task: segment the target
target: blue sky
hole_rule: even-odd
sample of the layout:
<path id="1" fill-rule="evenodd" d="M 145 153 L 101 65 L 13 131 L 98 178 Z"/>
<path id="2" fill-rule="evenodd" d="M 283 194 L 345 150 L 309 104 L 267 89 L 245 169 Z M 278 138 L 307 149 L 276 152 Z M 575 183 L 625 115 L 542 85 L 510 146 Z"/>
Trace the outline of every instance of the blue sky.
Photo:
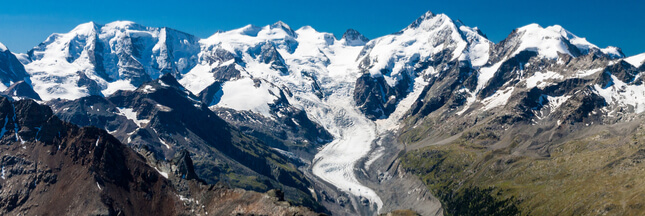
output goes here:
<path id="1" fill-rule="evenodd" d="M 3 1 L 0 10 L 0 41 L 16 52 L 25 52 L 45 39 L 50 34 L 56 32 L 67 32 L 79 24 L 91 21 L 106 23 L 117 20 L 129 20 L 148 26 L 160 27 L 164 26 L 174 28 L 204 38 L 209 36 L 218 30 L 228 30 L 241 27 L 247 24 L 262 26 L 281 20 L 295 29 L 307 24 L 320 31 L 333 33 L 339 38 L 347 28 L 354 28 L 368 37 L 373 38 L 395 32 L 403 28 L 425 12 L 429 10 L 435 13 L 444 13 L 452 18 L 461 20 L 468 26 L 478 26 L 493 42 L 498 42 L 505 38 L 513 29 L 532 23 L 537 23 L 544 26 L 557 24 L 603 48 L 610 45 L 620 47 L 627 56 L 645 52 L 645 2 L 636 0 L 602 1 L 598 0 L 580 1 L 549 0 L 531 1 L 511 1 L 507 0 L 491 1 L 434 1 L 430 0 L 422 1 L 399 0 L 391 1 L 376 0 L 366 1 L 339 1 L 333 0 L 313 1 L 265 0 L 192 1 L 188 0 L 126 1 L 119 0 L 105 1 L 81 0 L 20 0 L 18 1 Z"/>

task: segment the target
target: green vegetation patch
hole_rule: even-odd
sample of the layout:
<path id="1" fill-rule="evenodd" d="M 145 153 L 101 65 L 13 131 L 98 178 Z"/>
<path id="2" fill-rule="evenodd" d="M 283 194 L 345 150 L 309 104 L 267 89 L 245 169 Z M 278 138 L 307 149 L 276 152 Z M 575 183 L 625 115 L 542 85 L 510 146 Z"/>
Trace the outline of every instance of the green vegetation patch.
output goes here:
<path id="1" fill-rule="evenodd" d="M 417 175 L 442 202 L 445 215 L 641 215 L 645 214 L 645 149 L 645 139 L 640 128 L 638 133 L 628 136 L 614 135 L 602 130 L 595 135 L 546 146 L 547 157 L 518 153 L 518 143 L 508 144 L 506 148 L 492 149 L 480 145 L 482 138 L 496 140 L 496 135 L 483 133 L 474 134 L 467 133 L 459 139 L 447 145 L 431 146 L 405 153 L 401 157 L 402 166 L 406 171 Z"/>

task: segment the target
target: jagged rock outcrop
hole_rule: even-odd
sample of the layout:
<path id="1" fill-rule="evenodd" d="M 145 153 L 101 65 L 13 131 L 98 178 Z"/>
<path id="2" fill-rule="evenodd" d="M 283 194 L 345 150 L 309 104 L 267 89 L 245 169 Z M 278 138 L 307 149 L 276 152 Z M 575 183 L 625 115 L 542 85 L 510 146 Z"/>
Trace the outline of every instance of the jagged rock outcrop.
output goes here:
<path id="1" fill-rule="evenodd" d="M 29 81 L 29 74 L 27 74 L 23 65 L 18 59 L 4 44 L 0 43 L 0 82 L 6 87 L 4 88 L 11 86 L 13 83 L 21 81 Z"/>
<path id="2" fill-rule="evenodd" d="M 63 119 L 83 126 L 88 125 L 104 128 L 117 138 L 140 152 L 150 152 L 156 160 L 170 160 L 177 154 L 181 154 L 185 151 L 191 152 L 197 175 L 207 183 L 226 182 L 230 185 L 263 192 L 273 188 L 279 188 L 286 192 L 288 200 L 301 202 L 312 207 L 317 207 L 312 200 L 311 195 L 307 193 L 309 182 L 299 170 L 291 163 L 289 158 L 276 151 L 269 148 L 256 138 L 243 134 L 206 107 L 199 99 L 181 86 L 173 76 L 165 75 L 157 80 L 144 84 L 135 91 L 118 91 L 106 98 L 91 96 L 72 101 L 56 100 L 48 102 L 55 108 L 55 113 Z M 195 176 L 185 173 L 189 179 Z"/>
<path id="3" fill-rule="evenodd" d="M 15 82 L 0 94 L 11 97 L 18 97 L 32 99 L 37 100 L 41 100 L 40 96 L 33 90 L 32 86 L 23 80 L 16 82 Z"/>
<path id="4" fill-rule="evenodd" d="M 266 214 L 270 213 L 316 215 L 308 209 L 291 205 L 258 193 L 218 186 L 209 186 L 194 181 L 182 182 L 188 186 L 188 191 L 181 192 L 176 190 L 168 175 L 148 165 L 145 159 L 121 143 L 107 132 L 95 127 L 79 127 L 59 120 L 48 107 L 36 103 L 30 100 L 13 101 L 4 97 L 0 97 L 0 116 L 4 124 L 0 138 L 0 147 L 2 151 L 0 162 L 2 169 L 0 184 L 0 211 L 4 214 L 53 214 L 57 215 L 72 214 L 107 215 L 167 215 L 220 213 L 241 214 Z M 190 157 L 184 151 L 173 161 L 182 175 L 183 181 L 197 178 L 193 169 Z"/>
<path id="5" fill-rule="evenodd" d="M 344 41 L 346 45 L 355 46 L 362 46 L 366 44 L 369 40 L 369 39 L 354 29 L 348 29 L 342 36 L 341 40 L 345 40 Z"/>

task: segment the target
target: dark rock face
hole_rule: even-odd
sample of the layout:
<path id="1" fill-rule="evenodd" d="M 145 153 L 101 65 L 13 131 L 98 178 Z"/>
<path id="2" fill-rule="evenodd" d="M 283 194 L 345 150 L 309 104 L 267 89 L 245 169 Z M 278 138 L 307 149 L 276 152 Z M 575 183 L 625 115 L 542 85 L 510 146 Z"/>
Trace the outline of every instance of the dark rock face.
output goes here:
<path id="1" fill-rule="evenodd" d="M 20 97 L 37 100 L 41 100 L 40 96 L 34 91 L 31 85 L 30 85 L 26 82 L 21 80 L 21 81 L 16 82 L 0 94 L 12 97 L 10 96 L 15 96 Z"/>
<path id="2" fill-rule="evenodd" d="M 450 107 L 452 109 L 463 105 L 466 95 L 457 91 L 461 88 L 470 89 L 475 89 L 477 80 L 476 74 L 468 62 L 450 62 L 446 63 L 442 62 L 428 62 L 423 65 L 434 66 L 443 64 L 448 65 L 448 69 L 440 72 L 435 76 L 429 77 L 429 83 L 424 88 L 420 95 L 418 100 L 414 102 L 409 111 L 408 110 L 409 115 L 417 115 L 426 116 L 444 106 Z"/>
<path id="3" fill-rule="evenodd" d="M 532 51 L 522 51 L 513 57 L 504 62 L 489 81 L 484 88 L 480 91 L 479 96 L 482 99 L 490 96 L 496 92 L 500 88 L 505 85 L 514 85 L 514 83 L 507 83 L 510 81 L 517 80 L 521 71 L 523 66 L 533 57 L 537 56 L 537 53 Z"/>
<path id="4" fill-rule="evenodd" d="M 181 178 L 188 180 L 196 179 L 200 179 L 199 178 L 195 172 L 195 171 L 192 159 L 190 158 L 190 154 L 187 150 L 183 149 L 173 158 L 172 163 L 176 168 L 176 176 L 181 176 Z"/>
<path id="5" fill-rule="evenodd" d="M 78 84 L 77 82 L 78 87 L 86 87 L 87 90 L 90 95 L 98 95 L 102 96 L 101 89 L 97 83 L 93 80 L 88 78 L 85 74 L 81 72 L 77 72 L 79 79 Z"/>
<path id="6" fill-rule="evenodd" d="M 630 64 L 622 60 L 617 63 L 606 67 L 605 71 L 612 75 L 616 76 L 618 79 L 625 83 L 630 83 L 634 82 L 636 77 L 639 73 L 639 70 Z M 637 84 L 639 83 L 634 83 Z"/>
<path id="7" fill-rule="evenodd" d="M 288 151 L 304 158 L 312 159 L 317 147 L 319 147 L 333 140 L 333 136 L 321 126 L 309 119 L 304 111 L 292 107 L 288 107 L 280 112 L 279 118 L 275 119 L 271 119 L 249 111 L 239 111 L 223 108 L 217 108 L 213 110 L 218 116 L 222 116 L 226 121 L 240 129 L 241 132 L 254 137 L 260 140 L 270 147 Z M 295 161 L 296 165 L 302 163 L 301 161 Z"/>
<path id="8" fill-rule="evenodd" d="M 198 97 L 192 94 L 181 86 L 172 75 L 164 75 L 160 79 L 143 84 L 137 91 L 119 91 L 105 99 L 94 96 L 87 97 L 72 101 L 55 100 L 50 103 L 61 118 L 80 125 L 90 125 L 109 130 L 117 138 L 143 154 L 151 153 L 155 160 L 163 161 L 171 158 L 185 150 L 193 154 L 192 160 L 195 168 L 195 174 L 208 183 L 227 182 L 233 186 L 246 188 L 264 192 L 272 188 L 279 188 L 287 193 L 287 198 L 291 200 L 312 199 L 308 193 L 308 181 L 301 172 L 297 170 L 287 157 L 266 147 L 261 141 L 244 134 L 220 118 L 199 101 Z M 136 121 L 126 118 L 129 112 L 133 113 Z M 188 172 L 183 174 L 188 178 L 196 177 Z M 178 167 L 187 166 L 187 161 Z M 281 106 L 274 108 L 279 111 Z"/>
<path id="9" fill-rule="evenodd" d="M 376 77 L 372 77 L 368 72 L 357 79 L 353 98 L 359 108 L 368 118 L 373 120 L 385 118 L 394 111 L 397 102 L 398 102 L 397 98 L 406 94 L 408 87 L 408 83 L 403 81 L 393 88 L 388 85 L 382 76 Z"/>
<path id="10" fill-rule="evenodd" d="M 220 91 L 221 91 L 223 83 L 224 82 L 216 81 L 214 83 L 210 85 L 200 92 L 198 96 L 200 100 L 201 101 L 205 104 L 210 106 L 219 103 L 220 100 L 222 95 Z"/>
<path id="11" fill-rule="evenodd" d="M 514 31 L 503 41 L 491 47 L 489 61 L 480 68 L 474 68 L 465 62 L 445 62 L 447 58 L 432 58 L 440 62 L 420 62 L 418 68 L 448 68 L 438 72 L 433 76 L 425 77 L 427 84 L 405 117 L 407 126 L 401 131 L 406 131 L 411 142 L 441 134 L 453 135 L 466 130 L 484 130 L 504 134 L 497 129 L 515 125 L 547 124 L 551 122 L 562 128 L 568 128 L 572 125 L 617 121 L 612 117 L 601 114 L 609 112 L 602 110 L 622 109 L 611 107 L 600 94 L 595 86 L 605 89 L 612 87 L 617 79 L 628 85 L 639 85 L 638 69 L 623 61 L 615 60 L 616 56 L 611 56 L 596 48 L 585 50 L 577 48 L 564 38 L 560 38 L 571 54 L 559 53 L 557 58 L 547 58 L 541 55 L 535 50 L 527 50 L 516 53 L 522 38 L 522 32 Z M 492 68 L 497 63 L 496 69 L 485 83 L 477 83 L 481 68 Z M 493 98 L 502 94 L 506 94 L 504 99 L 505 105 L 490 109 L 485 106 Z M 551 72 L 554 76 L 529 85 L 529 78 Z M 447 67 L 436 67 L 443 64 Z"/>
<path id="12" fill-rule="evenodd" d="M 368 38 L 364 36 L 356 30 L 352 29 L 349 29 L 343 34 L 342 39 L 345 39 L 345 44 L 351 46 L 361 46 L 366 44 L 369 40 Z"/>
<path id="13" fill-rule="evenodd" d="M 3 50 L 5 51 L 0 50 L 0 82 L 8 87 L 13 83 L 25 80 L 29 80 L 29 76 L 25 70 L 25 69 L 21 62 L 8 50 Z"/>
<path id="14" fill-rule="evenodd" d="M 271 212 L 290 215 L 315 215 L 315 213 L 303 207 L 294 207 L 278 198 L 272 199 L 262 194 L 200 183 L 195 173 L 191 159 L 187 151 L 180 152 L 171 164 L 177 167 L 177 174 L 166 177 L 156 168 L 150 167 L 144 158 L 104 131 L 94 127 L 81 128 L 58 119 L 49 108 L 29 100 L 13 102 L 4 97 L 0 97 L 0 120 L 5 122 L 0 135 L 0 150 L 4 153 L 0 158 L 1 175 L 0 180 L 0 213 L 11 215 L 141 215 L 177 215 L 218 213 L 223 214 L 267 214 Z"/>
<path id="15" fill-rule="evenodd" d="M 358 69 L 364 74 L 357 80 L 354 92 L 354 100 L 362 112 L 371 119 L 386 118 L 395 110 L 400 100 L 407 96 L 417 77 L 423 77 L 426 82 L 432 83 L 441 80 L 450 80 L 452 88 L 438 91 L 453 91 L 457 87 L 465 87 L 470 89 L 477 85 L 476 79 L 465 79 L 475 74 L 476 69 L 471 66 L 468 60 L 461 61 L 453 56 L 460 55 L 457 44 L 464 42 L 469 43 L 477 39 L 467 38 L 465 33 L 459 30 L 460 24 L 456 23 L 444 16 L 436 16 L 430 12 L 428 12 L 400 32 L 389 36 L 396 37 L 409 29 L 411 32 L 432 31 L 434 35 L 429 40 L 428 47 L 443 47 L 438 50 L 429 54 L 421 53 L 405 54 L 405 59 L 398 54 L 393 54 L 384 57 L 371 53 L 374 48 L 382 43 L 389 44 L 391 39 L 373 40 L 366 44 L 358 56 L 359 64 Z M 431 110 L 438 105 L 442 105 L 448 101 L 445 92 L 443 97 L 435 97 L 426 110 Z M 419 29 L 421 22 L 436 18 L 434 25 Z M 449 71 L 455 71 L 451 78 L 445 78 Z M 380 78 L 381 75 L 387 77 L 388 82 L 385 82 L 385 78 Z M 453 85 L 452 81 L 459 82 L 458 85 Z M 432 68 L 433 72 L 429 73 L 428 68 Z M 417 111 L 423 106 L 419 104 Z M 379 74 L 372 74 L 376 70 Z M 457 33 L 460 37 L 454 37 Z M 480 35 L 473 38 L 481 38 Z M 384 60 L 388 64 L 382 64 Z M 402 43 L 403 47 L 408 46 Z M 441 81 L 442 85 L 446 82 Z M 461 103 L 458 99 L 457 104 Z"/>
<path id="16" fill-rule="evenodd" d="M 52 43 L 66 43 L 65 50 L 60 51 L 66 55 L 66 61 L 72 63 L 77 61 L 85 52 L 94 71 L 84 71 L 84 73 L 92 73 L 109 82 L 120 80 L 130 80 L 133 85 L 137 86 L 157 78 L 164 74 L 171 74 L 176 77 L 180 77 L 197 63 L 197 54 L 199 50 L 199 38 L 183 32 L 168 28 L 149 28 L 137 24 L 125 22 L 121 23 L 117 22 L 113 23 L 106 29 L 106 25 L 100 25 L 92 22 L 81 25 L 67 34 L 74 37 L 70 39 L 65 39 L 59 34 L 53 34 L 40 44 L 28 52 L 29 59 L 35 61 L 44 58 L 44 53 Z M 145 32 L 150 34 L 140 34 Z"/>
<path id="17" fill-rule="evenodd" d="M 211 72 L 212 72 L 215 79 L 215 80 L 220 81 L 227 81 L 239 79 L 241 76 L 240 70 L 236 69 L 235 64 L 230 64 L 223 66 L 214 68 Z"/>
<path id="18" fill-rule="evenodd" d="M 261 46 L 261 50 L 260 55 L 256 57 L 259 58 L 260 62 L 271 65 L 271 69 L 280 71 L 283 75 L 287 75 L 289 72 L 284 60 L 282 57 L 273 45 L 272 43 L 265 43 L 265 44 Z"/>
<path id="19" fill-rule="evenodd" d="M 28 100 L 12 102 L 5 98 L 0 98 L 0 110 L 3 122 L 8 122 L 3 128 L 0 147 L 4 155 L 0 160 L 4 173 L 3 177 L 0 181 L 0 211 L 6 214 L 134 214 L 142 209 L 149 209 L 149 214 L 170 215 L 179 213 L 179 201 L 172 191 L 169 182 L 148 166 L 142 158 L 105 132 L 95 128 L 82 128 L 60 121 L 49 108 Z M 162 204 L 168 208 L 153 208 Z M 77 205 L 73 203 L 85 203 L 85 205 Z"/>

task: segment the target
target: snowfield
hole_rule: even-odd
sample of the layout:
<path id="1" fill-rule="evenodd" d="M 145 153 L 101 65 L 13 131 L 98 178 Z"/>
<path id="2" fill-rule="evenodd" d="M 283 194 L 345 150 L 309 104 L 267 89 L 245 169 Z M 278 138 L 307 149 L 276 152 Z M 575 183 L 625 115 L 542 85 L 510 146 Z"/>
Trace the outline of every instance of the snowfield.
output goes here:
<path id="1" fill-rule="evenodd" d="M 523 51 L 535 51 L 539 57 L 560 62 L 560 54 L 575 55 L 598 51 L 614 57 L 622 57 L 620 50 L 614 47 L 600 48 L 557 25 L 544 28 L 534 23 L 515 30 L 508 39 L 508 44 L 515 44 L 502 56 L 491 56 L 496 47 L 476 27 L 472 28 L 443 14 L 428 12 L 400 32 L 371 40 L 338 38 L 330 33 L 320 32 L 307 25 L 295 31 L 282 22 L 260 27 L 249 25 L 234 30 L 218 32 L 205 39 L 167 28 L 153 28 L 122 20 L 101 26 L 92 22 L 83 24 L 64 34 L 53 34 L 27 54 L 17 54 L 31 80 L 33 88 L 44 101 L 57 98 L 74 99 L 90 95 L 108 96 L 119 90 L 136 90 L 149 93 L 157 91 L 153 86 L 142 84 L 166 73 L 174 74 L 179 83 L 195 95 L 208 97 L 211 108 L 221 107 L 254 112 L 269 118 L 279 116 L 274 107 L 291 106 L 306 111 L 308 117 L 322 126 L 334 136 L 333 141 L 321 147 L 311 163 L 311 171 L 316 177 L 333 185 L 339 190 L 357 198 L 369 200 L 370 208 L 380 211 L 384 203 L 375 191 L 360 183 L 356 174 L 361 169 L 368 170 L 373 162 L 383 155 L 384 149 L 377 140 L 381 135 L 397 130 L 401 119 L 415 102 L 431 78 L 437 78 L 449 66 L 421 65 L 442 58 L 470 64 L 477 83 L 475 88 L 458 87 L 457 91 L 465 96 L 466 102 L 455 111 L 458 116 L 479 107 L 484 111 L 505 106 L 509 98 L 523 87 L 505 86 L 485 98 L 477 98 L 478 94 L 491 83 L 503 64 Z M 394 88 L 400 82 L 413 80 L 407 96 L 399 101 L 394 111 L 387 119 L 370 120 L 358 109 L 353 98 L 357 80 L 364 73 L 376 78 L 383 77 L 387 85 Z M 622 82 L 612 75 L 613 84 L 609 86 L 593 86 L 593 90 L 610 104 L 633 108 L 638 113 L 645 112 L 645 86 Z M 529 88 L 543 88 L 554 82 L 576 77 L 582 78 L 604 72 L 602 68 L 575 71 L 571 74 L 564 74 L 554 71 L 537 71 L 529 77 L 522 76 L 518 79 Z M 136 111 L 131 108 L 118 107 L 119 113 L 140 127 L 150 123 L 148 119 L 139 119 Z M 571 97 L 543 95 L 552 111 L 564 104 Z M 645 63 L 645 54 L 623 59 L 637 68 Z M 169 149 L 173 144 L 160 139 L 160 143 Z M 159 107 L 164 112 L 170 111 L 170 107 Z M 353 30 L 348 32 L 355 36 L 360 33 Z M 0 52 L 7 49 L 0 42 Z M 0 83 L 0 91 L 8 87 Z M 198 100 L 189 96 L 200 107 Z"/>
<path id="2" fill-rule="evenodd" d="M 368 199 L 372 207 L 377 211 L 383 206 L 383 202 L 373 190 L 361 184 L 355 174 L 358 161 L 366 156 L 372 150 L 374 141 L 377 137 L 376 124 L 365 117 L 355 106 L 352 98 L 355 82 L 361 74 L 358 68 L 357 57 L 363 48 L 362 44 L 354 42 L 349 43 L 343 38 L 339 40 L 329 33 L 319 32 L 307 25 L 293 32 L 289 26 L 281 22 L 271 25 L 260 27 L 248 25 L 242 28 L 216 34 L 200 41 L 202 48 L 208 50 L 202 53 L 201 59 L 217 59 L 217 52 L 227 51 L 243 61 L 243 66 L 232 60 L 200 63 L 183 77 L 179 82 L 185 85 L 194 93 L 198 93 L 208 86 L 212 68 L 233 64 L 240 72 L 240 76 L 224 83 L 221 90 L 215 96 L 217 102 L 212 106 L 232 108 L 238 110 L 249 110 L 268 117 L 272 115 L 269 104 L 273 104 L 282 89 L 286 89 L 292 94 L 286 98 L 292 106 L 306 111 L 309 118 L 325 127 L 336 139 L 322 147 L 312 162 L 312 171 L 318 178 L 332 184 L 340 190 L 356 197 Z M 272 43 L 281 58 L 274 58 L 288 66 L 288 74 L 271 67 L 271 62 L 267 63 L 261 60 L 257 52 L 258 47 L 264 47 L 268 41 Z M 257 84 L 254 80 L 261 80 Z"/>
<path id="3" fill-rule="evenodd" d="M 312 172 L 320 178 L 332 184 L 341 190 L 357 197 L 363 197 L 369 200 L 376 205 L 378 211 L 384 205 L 379 196 L 371 189 L 362 185 L 355 176 L 357 161 L 365 157 L 372 148 L 373 142 L 377 137 L 375 124 L 359 112 L 352 104 L 349 99 L 337 97 L 330 97 L 329 101 L 334 101 L 329 111 L 318 112 L 325 118 L 337 120 L 326 125 L 328 130 L 337 138 L 334 141 L 326 145 L 317 153 L 313 162 Z"/>

